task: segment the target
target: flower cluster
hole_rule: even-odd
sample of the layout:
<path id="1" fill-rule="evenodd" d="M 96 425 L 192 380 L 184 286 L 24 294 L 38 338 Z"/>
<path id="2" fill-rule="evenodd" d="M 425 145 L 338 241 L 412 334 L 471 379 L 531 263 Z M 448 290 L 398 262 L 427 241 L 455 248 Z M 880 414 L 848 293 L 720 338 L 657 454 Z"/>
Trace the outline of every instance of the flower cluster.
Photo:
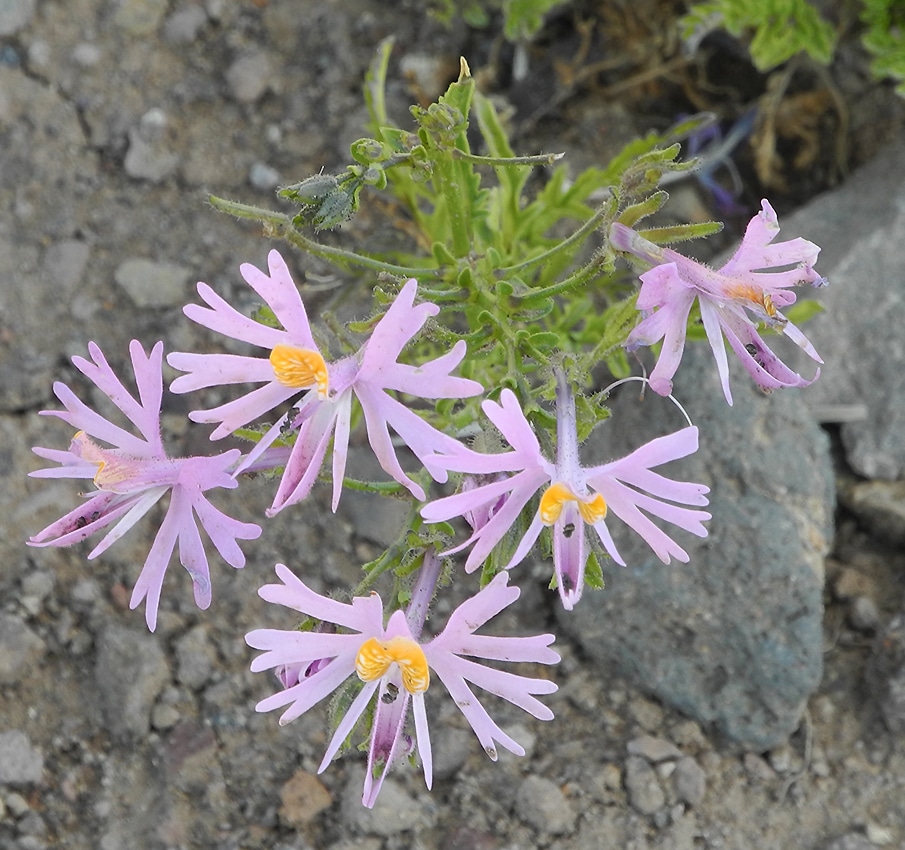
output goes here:
<path id="1" fill-rule="evenodd" d="M 338 692 L 344 707 L 318 769 L 323 772 L 364 720 L 370 723 L 363 804 L 373 806 L 389 769 L 404 756 L 419 756 L 428 788 L 433 774 L 426 691 L 438 679 L 493 760 L 499 746 L 521 756 L 525 751 L 489 714 L 473 688 L 494 695 L 545 721 L 553 712 L 536 697 L 556 692 L 556 684 L 482 663 L 554 664 L 559 660 L 550 634 L 516 637 L 477 635 L 478 630 L 520 597 L 511 573 L 547 534 L 562 607 L 571 611 L 582 597 L 592 557 L 626 565 L 613 537 L 614 522 L 636 534 L 664 563 L 689 560 L 682 536 L 707 537 L 707 486 L 668 475 L 662 468 L 699 450 L 699 431 L 692 423 L 652 440 L 623 457 L 590 467 L 581 465 L 575 387 L 561 360 L 551 360 L 547 373 L 555 376 L 555 453 L 542 451 L 540 435 L 525 413 L 527 399 L 506 388 L 480 406 L 507 446 L 494 453 L 479 451 L 437 425 L 445 408 L 424 402 L 467 399 L 486 391 L 478 381 L 454 374 L 467 354 L 463 338 L 442 354 L 415 364 L 403 352 L 441 308 L 420 298 L 416 280 L 406 279 L 361 346 L 333 359 L 312 327 L 298 287 L 279 252 L 269 252 L 266 271 L 243 263 L 240 274 L 266 307 L 257 318 L 245 316 L 204 283 L 197 284 L 201 303 L 183 311 L 195 323 L 255 349 L 247 354 L 175 352 L 167 360 L 180 374 L 170 386 L 174 393 L 253 384 L 219 407 L 192 410 L 191 420 L 213 425 L 212 442 L 234 434 L 255 439 L 247 455 L 236 449 L 209 456 L 172 458 L 164 450 L 161 428 L 163 344 L 158 342 L 148 355 L 136 340 L 129 346 L 137 394 L 126 388 L 95 343 L 89 344 L 90 359 L 75 357 L 72 363 L 135 427 L 129 431 L 94 411 L 63 383 L 53 385 L 63 410 L 42 411 L 76 429 L 68 449 L 33 449 L 56 466 L 31 473 L 36 477 L 90 479 L 95 489 L 75 508 L 28 540 L 34 546 L 70 546 L 108 528 L 88 557 L 93 559 L 126 533 L 168 493 L 169 504 L 132 593 L 131 608 L 146 600 L 146 624 L 154 631 L 165 573 L 175 550 L 192 580 L 196 604 L 205 609 L 211 602 L 210 572 L 201 530 L 226 562 L 237 569 L 246 562 L 238 541 L 258 538 L 260 526 L 230 518 L 208 501 L 209 490 L 236 488 L 243 474 L 267 469 L 280 473 L 268 516 L 305 500 L 321 476 L 332 483 L 332 511 L 338 510 L 346 473 L 351 432 L 359 410 L 371 449 L 386 474 L 420 504 L 414 522 L 379 564 L 397 568 L 395 593 L 386 603 L 370 587 L 376 568 L 345 603 L 316 592 L 284 565 L 275 566 L 279 583 L 261 587 L 261 598 L 310 618 L 297 629 L 253 629 L 245 641 L 259 651 L 251 670 L 273 670 L 282 688 L 258 703 L 258 712 L 281 708 L 284 725 Z M 764 342 L 761 325 L 781 331 L 818 363 L 821 359 L 801 331 L 780 312 L 795 301 L 794 285 L 826 283 L 813 269 L 819 248 L 803 239 L 772 243 L 779 230 L 774 211 L 765 200 L 734 256 L 718 270 L 708 269 L 616 221 L 609 231 L 612 247 L 652 265 L 642 276 L 637 301 L 640 318 L 625 340 L 627 350 L 663 342 L 648 383 L 656 393 L 670 396 L 696 302 L 728 403 L 732 404 L 724 337 L 758 385 L 766 390 L 811 384 L 781 361 Z M 434 638 L 421 635 L 445 559 L 467 549 L 466 573 L 484 566 L 484 585 L 457 607 Z M 472 534 L 438 555 L 434 525 L 462 517 Z M 452 472 L 458 476 L 458 489 L 428 501 L 426 477 L 445 484 Z M 406 471 L 398 455 L 400 443 L 417 459 L 419 469 Z"/>

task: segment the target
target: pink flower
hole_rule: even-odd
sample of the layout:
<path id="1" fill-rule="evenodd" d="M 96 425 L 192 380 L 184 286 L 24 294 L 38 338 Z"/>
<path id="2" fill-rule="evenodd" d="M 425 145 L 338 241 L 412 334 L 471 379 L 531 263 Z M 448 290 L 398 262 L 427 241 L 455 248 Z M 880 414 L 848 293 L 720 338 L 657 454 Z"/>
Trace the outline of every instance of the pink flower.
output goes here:
<path id="1" fill-rule="evenodd" d="M 732 405 L 724 337 L 758 385 L 767 392 L 780 387 L 807 386 L 819 377 L 820 369 L 810 381 L 787 367 L 765 343 L 757 328 L 756 321 L 780 330 L 819 364 L 823 362 L 801 330 L 783 316 L 779 309 L 794 303 L 797 297 L 789 288 L 806 282 L 818 288 L 827 282 L 813 270 L 820 248 L 802 238 L 771 244 L 780 229 L 775 212 L 765 199 L 760 213 L 751 219 L 739 249 L 719 270 L 712 270 L 668 248 L 657 247 L 630 228 L 616 222 L 609 230 L 612 247 L 634 255 L 656 266 L 641 275 L 642 285 L 636 302 L 644 317 L 630 334 L 625 344 L 628 351 L 663 340 L 661 353 L 649 379 L 653 391 L 668 396 L 684 350 L 689 314 L 694 301 L 698 300 L 703 325 L 716 361 L 726 401 Z M 784 271 L 774 270 L 791 266 Z"/>
<path id="2" fill-rule="evenodd" d="M 261 532 L 259 526 L 231 519 L 210 503 L 203 493 L 215 488 L 234 489 L 237 485 L 233 471 L 242 454 L 235 449 L 213 457 L 169 458 L 164 451 L 160 429 L 163 343 L 157 342 L 149 357 L 134 339 L 129 348 L 139 397 L 135 398 L 115 375 L 98 346 L 89 342 L 91 361 L 75 356 L 72 363 L 104 393 L 137 429 L 141 437 L 119 427 L 85 405 L 65 383 L 54 383 L 54 392 L 66 411 L 41 411 L 45 415 L 57 417 L 78 430 L 67 451 L 34 447 L 33 452 L 60 465 L 30 473 L 34 477 L 92 479 L 98 491 L 79 506 L 28 540 L 32 546 L 67 546 L 81 541 L 115 522 L 114 526 L 88 556 L 94 559 L 134 526 L 169 491 L 169 507 L 134 588 L 129 606 L 134 609 L 147 597 L 146 620 L 152 632 L 155 628 L 162 583 L 173 551 L 178 541 L 180 561 L 191 577 L 197 606 L 205 610 L 211 603 L 209 564 L 197 525 L 198 521 L 224 560 L 236 569 L 244 566 L 245 558 L 236 540 L 257 538 Z"/>
<path id="3" fill-rule="evenodd" d="M 510 444 L 513 451 L 484 455 L 461 446 L 456 454 L 435 457 L 430 462 L 445 470 L 477 475 L 513 473 L 506 478 L 431 502 L 420 510 L 427 522 L 440 522 L 495 506 L 495 513 L 463 543 L 444 554 L 450 554 L 474 544 L 464 567 L 470 572 L 480 566 L 515 523 L 531 499 L 542 489 L 541 501 L 506 568 L 512 568 L 525 558 L 546 526 L 552 528 L 554 567 L 562 603 L 570 611 L 582 595 L 588 551 L 585 530 L 591 527 L 610 556 L 624 567 L 605 520 L 610 511 L 641 536 L 665 564 L 673 557 L 687 563 L 687 552 L 649 518 L 648 514 L 702 537 L 708 535 L 703 522 L 711 518 L 708 513 L 680 505 L 706 506 L 708 488 L 696 483 L 675 481 L 652 471 L 654 467 L 691 454 L 698 449 L 698 429 L 692 426 L 650 442 L 620 460 L 586 469 L 579 464 L 574 397 L 561 376 L 557 390 L 557 462 L 548 462 L 512 390 L 503 390 L 500 402 L 484 401 L 484 412 Z"/>
<path id="4" fill-rule="evenodd" d="M 533 679 L 485 666 L 471 659 L 552 664 L 560 658 L 550 647 L 554 636 L 504 637 L 478 635 L 474 632 L 519 597 L 519 589 L 508 586 L 506 574 L 499 575 L 477 594 L 463 603 L 452 613 L 443 632 L 431 640 L 419 641 L 421 611 L 410 617 L 400 609 L 391 614 L 385 627 L 383 604 L 376 592 L 345 604 L 313 592 L 284 565 L 275 567 L 282 584 L 266 585 L 258 592 L 263 599 L 337 626 L 344 631 L 335 634 L 293 630 L 258 629 L 245 636 L 249 646 L 265 651 L 252 662 L 251 670 L 315 669 L 295 684 L 259 702 L 256 710 L 263 712 L 287 706 L 279 721 L 286 725 L 353 679 L 360 688 L 333 734 L 318 771 L 323 773 L 372 701 L 375 705 L 362 803 L 372 808 L 391 765 L 417 748 L 428 789 L 432 783 L 432 755 L 424 696 L 435 673 L 464 715 L 490 758 L 497 760 L 497 744 L 520 756 L 525 750 L 491 719 L 469 685 L 475 685 L 522 708 L 538 719 L 552 720 L 552 712 L 533 696 L 555 692 L 556 684 L 544 679 Z M 414 719 L 414 744 L 406 731 L 409 706 Z"/>
<path id="5" fill-rule="evenodd" d="M 422 500 L 424 490 L 403 471 L 390 438 L 391 428 L 420 459 L 453 443 L 387 391 L 423 398 L 463 398 L 483 391 L 476 381 L 450 376 L 465 355 L 466 344 L 460 340 L 449 353 L 416 367 L 396 362 L 403 348 L 439 309 L 431 303 L 414 304 L 418 283 L 409 279 L 364 346 L 355 354 L 333 362 L 326 361 L 315 343 L 301 297 L 279 252 L 271 251 L 268 257 L 269 275 L 246 263 L 239 268 L 246 281 L 269 306 L 282 327 L 277 329 L 243 316 L 201 282 L 198 291 L 208 308 L 190 304 L 184 311 L 194 321 L 220 333 L 267 350 L 265 356 L 177 353 L 169 355 L 170 366 L 189 373 L 174 380 L 171 389 L 180 393 L 223 384 L 260 383 L 260 387 L 217 408 L 190 413 L 194 421 L 219 423 L 211 439 L 220 439 L 291 399 L 297 399 L 292 409 L 277 420 L 245 460 L 244 467 L 251 466 L 288 426 L 299 431 L 268 515 L 272 515 L 309 495 L 333 437 L 333 511 L 337 509 L 346 467 L 353 396 L 363 409 L 369 442 L 384 471 Z"/>

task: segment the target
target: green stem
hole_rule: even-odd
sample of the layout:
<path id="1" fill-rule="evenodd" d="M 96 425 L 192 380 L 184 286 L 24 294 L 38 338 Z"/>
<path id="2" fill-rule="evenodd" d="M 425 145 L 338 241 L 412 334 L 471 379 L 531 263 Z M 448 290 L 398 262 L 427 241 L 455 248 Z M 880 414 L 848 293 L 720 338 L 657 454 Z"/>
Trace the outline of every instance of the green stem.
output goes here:
<path id="1" fill-rule="evenodd" d="M 365 594 L 376 582 L 378 578 L 394 566 L 399 564 L 409 547 L 407 539 L 410 532 L 417 532 L 423 522 L 417 510 L 417 505 L 413 500 L 407 519 L 403 524 L 400 536 L 381 556 L 363 567 L 366 571 L 365 576 L 352 592 L 352 596 L 360 596 Z"/>
<path id="2" fill-rule="evenodd" d="M 517 296 L 520 308 L 527 309 L 550 298 L 581 286 L 599 270 L 600 260 L 595 258 L 567 278 L 544 288 L 534 290 L 523 296 Z"/>
<path id="3" fill-rule="evenodd" d="M 461 160 L 475 164 L 493 166 L 546 165 L 551 165 L 564 157 L 565 153 L 554 153 L 514 157 L 492 157 L 476 155 L 457 148 L 449 148 L 448 151 L 454 159 Z"/>
<path id="4" fill-rule="evenodd" d="M 598 208 L 593 216 L 589 219 L 575 232 L 552 248 L 537 256 L 517 264 L 495 270 L 499 273 L 505 275 L 524 270 L 538 264 L 545 263 L 559 253 L 584 240 L 598 225 L 603 220 L 609 215 L 614 215 L 617 209 L 615 200 L 612 196 Z M 533 297 L 533 293 L 524 297 L 529 298 Z"/>
<path id="5" fill-rule="evenodd" d="M 447 216 L 450 228 L 452 243 L 450 247 L 454 256 L 460 258 L 467 256 L 471 248 L 471 222 L 467 211 L 464 197 L 463 174 L 459 164 L 452 157 L 446 158 L 445 151 L 433 159 L 435 179 L 445 202 Z"/>
<path id="6" fill-rule="evenodd" d="M 442 275 L 441 270 L 399 266 L 353 252 L 319 243 L 306 237 L 295 228 L 291 219 L 288 215 L 257 207 L 223 199 L 212 195 L 208 200 L 214 208 L 238 218 L 256 221 L 264 225 L 269 236 L 284 239 L 302 250 L 335 263 L 343 267 L 355 266 L 398 276 L 410 277 L 415 276 L 436 278 Z"/>

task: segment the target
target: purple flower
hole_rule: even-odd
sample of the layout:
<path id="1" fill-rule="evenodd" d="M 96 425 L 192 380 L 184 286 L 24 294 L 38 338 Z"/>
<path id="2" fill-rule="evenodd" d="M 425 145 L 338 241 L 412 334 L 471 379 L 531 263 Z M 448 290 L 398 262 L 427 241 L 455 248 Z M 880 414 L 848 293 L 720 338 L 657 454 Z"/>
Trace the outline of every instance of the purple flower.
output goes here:
<path id="1" fill-rule="evenodd" d="M 656 265 L 641 276 L 642 285 L 636 302 L 644 317 L 630 334 L 624 346 L 630 351 L 663 340 L 661 354 L 650 376 L 650 388 L 662 395 L 668 395 L 684 349 L 689 312 L 697 298 L 703 325 L 716 361 L 726 401 L 732 405 L 724 337 L 758 385 L 767 392 L 780 387 L 807 386 L 819 377 L 820 369 L 809 381 L 784 364 L 763 341 L 755 321 L 779 329 L 818 363 L 823 362 L 801 330 L 783 316 L 778 309 L 794 303 L 797 297 L 789 288 L 806 282 L 818 288 L 827 282 L 813 270 L 820 248 L 802 238 L 771 244 L 779 230 L 776 213 L 765 199 L 760 213 L 751 219 L 741 245 L 729 261 L 716 271 L 667 248 L 656 246 L 625 225 L 614 223 L 609 233 L 612 246 Z M 784 271 L 767 271 L 791 266 Z"/>
<path id="2" fill-rule="evenodd" d="M 470 572 L 480 566 L 513 525 L 535 494 L 543 489 L 538 508 L 505 569 L 513 568 L 527 556 L 544 527 L 552 527 L 554 568 L 563 605 L 570 611 L 581 597 L 588 553 L 585 529 L 592 527 L 609 555 L 621 565 L 625 565 L 605 522 L 609 510 L 640 535 L 665 564 L 673 557 L 687 563 L 689 555 L 650 518 L 648 514 L 702 537 L 708 535 L 703 522 L 711 518 L 708 513 L 679 505 L 707 506 L 707 487 L 696 483 L 675 481 L 653 471 L 654 467 L 691 454 L 698 449 L 698 428 L 690 427 L 652 441 L 622 459 L 586 469 L 579 464 L 574 398 L 562 377 L 557 388 L 557 462 L 549 462 L 540 451 L 540 446 L 512 391 L 503 390 L 500 402 L 484 401 L 484 412 L 510 444 L 513 451 L 484 455 L 461 446 L 455 455 L 437 456 L 430 462 L 446 470 L 485 475 L 515 473 L 501 480 L 428 503 L 420 512 L 428 522 L 438 522 L 480 511 L 506 497 L 501 507 L 463 543 L 445 554 L 452 553 L 474 544 L 464 567 Z"/>
<path id="3" fill-rule="evenodd" d="M 497 744 L 520 756 L 525 750 L 491 719 L 469 685 L 475 685 L 520 707 L 539 719 L 552 720 L 552 712 L 533 696 L 555 692 L 556 684 L 544 679 L 533 679 L 482 665 L 471 658 L 510 662 L 557 663 L 560 657 L 549 647 L 554 636 L 506 637 L 475 635 L 475 631 L 518 598 L 519 589 L 509 586 L 504 573 L 453 611 L 443 632 L 431 640 L 419 643 L 418 614 L 410 618 L 401 609 L 392 613 L 385 627 L 383 604 L 376 592 L 345 604 L 313 592 L 284 565 L 275 567 L 282 584 L 265 585 L 258 592 L 263 599 L 337 626 L 344 632 L 335 634 L 269 629 L 252 630 L 245 638 L 250 647 L 265 651 L 252 662 L 251 670 L 306 668 L 313 662 L 320 662 L 317 670 L 286 689 L 262 700 L 256 707 L 260 713 L 287 706 L 279 721 L 286 725 L 334 692 L 354 676 L 363 684 L 334 731 L 318 771 L 323 772 L 376 697 L 362 803 L 372 808 L 391 764 L 417 748 L 428 789 L 432 783 L 432 757 L 424 695 L 435 673 L 468 721 L 491 760 L 497 760 Z M 410 705 L 414 721 L 414 744 L 405 729 Z"/>
<path id="4" fill-rule="evenodd" d="M 167 357 L 171 366 L 188 373 L 174 380 L 171 389 L 180 393 L 223 384 L 262 383 L 259 387 L 217 408 L 191 412 L 193 421 L 219 423 L 211 438 L 219 440 L 290 399 L 298 399 L 290 411 L 277 419 L 243 464 L 250 467 L 288 427 L 299 431 L 268 515 L 272 515 L 309 495 L 333 437 L 333 511 L 339 502 L 347 458 L 353 395 L 363 410 L 369 442 L 384 471 L 422 500 L 424 490 L 403 471 L 391 440 L 390 427 L 419 459 L 454 443 L 386 391 L 394 391 L 421 398 L 463 398 L 483 391 L 476 381 L 450 376 L 465 355 L 466 345 L 460 340 L 449 353 L 416 367 L 396 362 L 403 348 L 439 309 L 433 303 L 414 304 L 418 283 L 408 280 L 363 347 L 356 354 L 328 363 L 315 343 L 301 297 L 279 252 L 271 251 L 268 257 L 269 275 L 247 263 L 239 267 L 243 277 L 272 310 L 283 329 L 270 327 L 240 314 L 203 283 L 198 283 L 198 292 L 209 308 L 189 304 L 184 313 L 194 321 L 219 333 L 268 350 L 264 356 L 176 353 Z"/>
<path id="5" fill-rule="evenodd" d="M 180 561 L 192 579 L 196 605 L 205 610 L 211 603 L 209 564 L 197 525 L 198 521 L 224 560 L 236 569 L 244 566 L 245 558 L 236 540 L 256 539 L 262 531 L 257 525 L 233 520 L 211 504 L 203 493 L 215 488 L 233 489 L 238 485 L 232 472 L 242 454 L 235 449 L 213 457 L 169 458 L 164 451 L 160 429 L 163 343 L 157 342 L 149 357 L 134 339 L 129 346 L 139 398 L 135 398 L 115 375 L 97 344 L 88 343 L 92 361 L 75 356 L 72 363 L 103 392 L 137 429 L 141 437 L 119 427 L 85 405 L 65 383 L 54 383 L 54 392 L 66 411 L 41 411 L 45 415 L 57 417 L 78 430 L 67 451 L 34 447 L 33 452 L 60 465 L 30 473 L 34 477 L 92 479 L 98 491 L 80 505 L 27 541 L 32 546 L 68 546 L 116 523 L 89 555 L 92 560 L 120 538 L 169 491 L 171 495 L 168 509 L 132 593 L 130 606 L 133 610 L 147 597 L 146 618 L 149 629 L 155 630 L 159 600 L 166 569 L 178 541 Z"/>

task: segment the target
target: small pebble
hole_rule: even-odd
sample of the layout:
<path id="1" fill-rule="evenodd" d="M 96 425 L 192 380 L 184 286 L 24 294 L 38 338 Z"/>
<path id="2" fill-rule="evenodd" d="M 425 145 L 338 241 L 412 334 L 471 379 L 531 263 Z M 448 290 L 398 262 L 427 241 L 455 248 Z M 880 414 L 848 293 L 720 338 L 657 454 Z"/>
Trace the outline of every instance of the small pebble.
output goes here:
<path id="1" fill-rule="evenodd" d="M 875 632 L 880 623 L 880 612 L 872 599 L 866 596 L 857 596 L 849 602 L 848 619 L 851 626 L 858 631 L 865 632 Z"/>
<path id="2" fill-rule="evenodd" d="M 274 190 L 281 184 L 282 179 L 278 171 L 262 162 L 255 162 L 251 167 L 249 171 L 249 182 L 254 188 L 266 191 Z"/>
<path id="3" fill-rule="evenodd" d="M 679 759 L 682 755 L 681 751 L 672 743 L 668 740 L 650 735 L 643 735 L 628 742 L 627 747 L 629 754 L 640 756 L 652 763 L 656 763 L 670 759 Z"/>
<path id="4" fill-rule="evenodd" d="M 653 769 L 646 760 L 638 756 L 631 756 L 626 760 L 625 769 L 625 783 L 630 805 L 639 812 L 646 815 L 652 815 L 664 807 L 666 802 L 665 794 Z"/>
<path id="5" fill-rule="evenodd" d="M 692 757 L 684 757 L 678 761 L 673 778 L 673 786 L 676 796 L 680 801 L 692 806 L 699 806 L 703 801 L 706 791 L 706 776 L 702 767 Z"/>

